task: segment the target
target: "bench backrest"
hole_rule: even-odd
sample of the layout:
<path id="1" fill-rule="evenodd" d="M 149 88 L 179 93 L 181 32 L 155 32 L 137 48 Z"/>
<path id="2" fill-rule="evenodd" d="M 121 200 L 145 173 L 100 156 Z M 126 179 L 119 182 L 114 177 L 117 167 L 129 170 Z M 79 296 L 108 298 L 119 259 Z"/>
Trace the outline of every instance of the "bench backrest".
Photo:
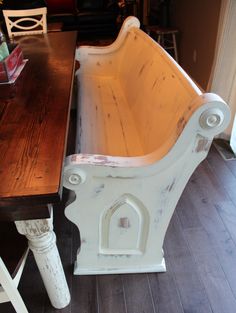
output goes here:
<path id="1" fill-rule="evenodd" d="M 195 109 L 193 101 L 201 92 L 181 68 L 162 48 L 140 29 L 133 27 L 128 32 L 120 52 L 122 56 L 119 63 L 118 76 L 126 97 L 133 113 L 136 124 L 145 153 L 150 153 L 157 149 L 164 143 L 170 142 L 170 147 L 175 142 L 185 125 L 189 117 Z"/>

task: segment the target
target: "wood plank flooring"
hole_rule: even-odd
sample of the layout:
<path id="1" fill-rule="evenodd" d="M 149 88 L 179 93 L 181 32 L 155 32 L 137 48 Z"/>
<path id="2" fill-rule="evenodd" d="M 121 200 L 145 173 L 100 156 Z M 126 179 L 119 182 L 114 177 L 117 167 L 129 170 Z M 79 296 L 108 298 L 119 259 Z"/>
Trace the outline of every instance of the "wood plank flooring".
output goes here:
<path id="1" fill-rule="evenodd" d="M 69 313 L 236 313 L 236 161 L 224 161 L 213 146 L 209 156 L 198 168 L 192 176 L 179 202 L 168 229 L 164 245 L 167 268 L 167 273 L 88 276 L 73 276 L 73 263 L 79 242 L 78 237 L 78 230 L 63 215 L 64 206 L 62 203 L 55 211 L 55 227 L 58 245 L 72 297 L 70 305 L 62 310 L 53 309 L 48 299 L 32 255 L 28 259 L 19 288 L 30 313 L 50 313 L 54 312 Z M 14 312 L 10 304 L 1 304 L 0 313 L 9 313 Z M 63 197 L 65 203 L 67 195 L 66 190 Z M 73 137 L 72 142 L 68 145 L 72 147 Z"/>

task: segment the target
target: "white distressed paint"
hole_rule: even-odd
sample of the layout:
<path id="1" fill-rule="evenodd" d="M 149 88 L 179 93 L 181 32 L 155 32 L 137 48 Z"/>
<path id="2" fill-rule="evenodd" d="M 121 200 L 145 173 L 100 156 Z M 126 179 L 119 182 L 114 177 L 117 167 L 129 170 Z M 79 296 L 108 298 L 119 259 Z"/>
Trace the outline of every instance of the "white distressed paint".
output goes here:
<path id="1" fill-rule="evenodd" d="M 220 97 L 214 94 L 203 94 L 176 62 L 155 42 L 139 29 L 139 24 L 136 18 L 131 17 L 126 20 L 116 41 L 108 47 L 80 47 L 76 54 L 81 66 L 77 74 L 79 86 L 78 106 L 77 153 L 66 158 L 64 173 L 64 186 L 76 194 L 75 200 L 67 206 L 65 213 L 68 219 L 78 226 L 81 236 L 81 244 L 75 265 L 75 274 L 105 274 L 112 273 L 159 272 L 166 270 L 162 247 L 167 228 L 179 198 L 189 178 L 199 163 L 206 157 L 214 136 L 224 130 L 229 122 L 230 116 L 228 107 Z"/>
<path id="2" fill-rule="evenodd" d="M 28 311 L 22 298 L 17 288 L 23 271 L 28 253 L 28 249 L 22 257 L 21 263 L 17 272 L 16 277 L 12 278 L 5 265 L 3 261 L 0 256 L 0 303 L 11 302 L 16 312 L 17 313 L 28 313 Z"/>
<path id="3" fill-rule="evenodd" d="M 52 216 L 48 219 L 29 220 L 19 221 L 15 222 L 17 229 L 19 233 L 26 236 L 28 240 L 29 247 L 33 253 L 42 278 L 49 297 L 52 304 L 55 308 L 59 309 L 63 308 L 69 304 L 70 300 L 70 295 L 65 276 L 61 261 L 56 244 L 56 238 L 55 234 L 53 230 L 53 222 Z"/>
<path id="4" fill-rule="evenodd" d="M 6 25 L 8 33 L 9 38 L 13 38 L 15 36 L 27 35 L 31 35 L 47 33 L 47 21 L 46 17 L 47 13 L 47 7 L 41 7 L 41 8 L 22 10 L 2 10 Z"/>

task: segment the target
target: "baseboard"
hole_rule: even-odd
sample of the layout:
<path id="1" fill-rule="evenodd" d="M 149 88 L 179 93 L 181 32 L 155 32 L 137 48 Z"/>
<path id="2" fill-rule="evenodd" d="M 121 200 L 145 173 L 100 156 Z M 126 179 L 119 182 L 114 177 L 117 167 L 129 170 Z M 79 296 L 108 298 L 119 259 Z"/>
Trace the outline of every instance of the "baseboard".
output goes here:
<path id="1" fill-rule="evenodd" d="M 222 139 L 215 139 L 213 142 L 213 144 L 217 150 L 224 160 L 228 161 L 231 160 L 235 160 L 236 158 L 236 156 L 230 146 L 230 145 L 229 141 Z"/>
<path id="2" fill-rule="evenodd" d="M 145 266 L 126 267 L 122 268 L 121 267 L 113 268 L 108 268 L 110 267 L 104 268 L 92 268 L 86 267 L 88 268 L 81 267 L 77 261 L 75 262 L 74 271 L 74 275 L 85 275 L 114 274 L 122 274 L 137 273 L 141 273 L 162 272 L 166 272 L 166 268 L 165 259 L 163 258 L 161 263 L 160 264 Z"/>

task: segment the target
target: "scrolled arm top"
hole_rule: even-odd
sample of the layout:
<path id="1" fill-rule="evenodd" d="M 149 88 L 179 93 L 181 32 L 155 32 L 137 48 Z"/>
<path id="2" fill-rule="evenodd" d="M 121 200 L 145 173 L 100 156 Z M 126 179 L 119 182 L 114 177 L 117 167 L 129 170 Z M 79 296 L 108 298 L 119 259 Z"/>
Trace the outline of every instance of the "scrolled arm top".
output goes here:
<path id="1" fill-rule="evenodd" d="M 210 137 L 214 136 L 220 133 L 226 128 L 229 123 L 230 119 L 230 112 L 229 108 L 225 102 L 218 95 L 211 93 L 204 93 L 206 94 L 202 94 L 199 98 L 203 103 L 204 104 L 200 110 L 200 114 L 198 120 L 200 128 L 200 132 L 203 132 L 205 136 Z"/>

